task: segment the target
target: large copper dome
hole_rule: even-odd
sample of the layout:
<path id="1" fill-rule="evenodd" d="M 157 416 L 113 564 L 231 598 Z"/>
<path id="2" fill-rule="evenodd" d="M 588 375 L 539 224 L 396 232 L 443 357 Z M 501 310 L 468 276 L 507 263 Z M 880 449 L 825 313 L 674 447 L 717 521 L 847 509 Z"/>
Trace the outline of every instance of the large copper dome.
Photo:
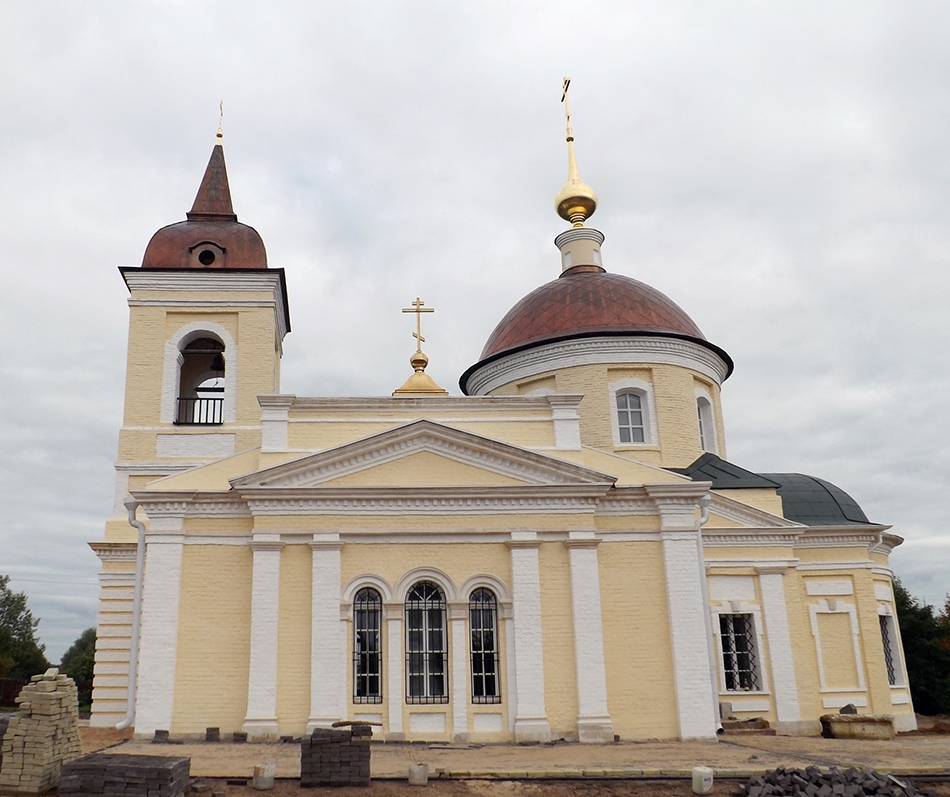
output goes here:
<path id="1" fill-rule="evenodd" d="M 659 336 L 692 340 L 722 357 L 731 373 L 732 361 L 724 351 L 708 341 L 686 312 L 661 292 L 639 281 L 592 266 L 585 265 L 566 270 L 556 279 L 529 293 L 508 312 L 495 328 L 484 347 L 478 362 L 467 370 L 461 380 L 463 390 L 469 376 L 481 366 L 506 354 L 543 344 L 572 338 L 602 336 Z"/>
<path id="2" fill-rule="evenodd" d="M 215 145 L 192 209 L 186 214 L 187 220 L 161 228 L 152 237 L 145 251 L 142 264 L 144 268 L 220 269 L 267 269 L 266 251 L 262 239 L 255 229 L 238 221 L 232 205 L 223 150 L 220 142 Z"/>

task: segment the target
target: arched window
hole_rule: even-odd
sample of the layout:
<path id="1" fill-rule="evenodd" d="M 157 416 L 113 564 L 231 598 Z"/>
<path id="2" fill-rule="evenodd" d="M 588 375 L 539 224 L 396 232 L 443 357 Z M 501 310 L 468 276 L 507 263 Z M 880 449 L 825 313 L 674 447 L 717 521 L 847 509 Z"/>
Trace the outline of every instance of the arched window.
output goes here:
<path id="1" fill-rule="evenodd" d="M 353 682 L 354 688 L 353 703 L 382 703 L 381 676 L 381 662 L 382 658 L 381 639 L 381 613 L 382 602 L 378 592 L 370 588 L 363 588 L 356 593 L 353 605 L 353 655 L 354 667 Z"/>
<path id="2" fill-rule="evenodd" d="M 697 411 L 700 442 L 700 446 L 702 450 L 712 453 L 718 453 L 715 424 L 712 404 L 709 399 L 704 395 L 700 395 L 697 399 Z"/>
<path id="3" fill-rule="evenodd" d="M 447 703 L 448 693 L 446 680 L 447 658 L 446 629 L 446 604 L 444 594 L 436 584 L 430 581 L 419 581 L 407 593 L 405 608 L 407 703 Z"/>
<path id="4" fill-rule="evenodd" d="M 497 604 L 495 596 L 490 590 L 483 588 L 472 591 L 469 602 L 470 624 L 470 644 L 472 687 L 472 701 L 478 704 L 501 702 L 498 669 Z"/>
<path id="5" fill-rule="evenodd" d="M 641 393 L 630 390 L 625 390 L 617 393 L 616 398 L 619 437 L 620 443 L 644 443 L 646 439 L 646 431 L 647 427 L 645 415 L 646 407 Z"/>
<path id="6" fill-rule="evenodd" d="M 224 356 L 225 346 L 219 341 L 209 337 L 202 337 L 191 341 L 180 351 L 179 386 L 176 425 L 216 425 L 223 423 L 225 361 Z"/>

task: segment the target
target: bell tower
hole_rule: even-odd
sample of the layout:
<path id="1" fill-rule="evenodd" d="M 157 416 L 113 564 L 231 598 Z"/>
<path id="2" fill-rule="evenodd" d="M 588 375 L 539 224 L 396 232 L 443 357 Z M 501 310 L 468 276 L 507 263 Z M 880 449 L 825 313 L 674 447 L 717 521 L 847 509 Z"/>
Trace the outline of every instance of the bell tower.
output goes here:
<path id="1" fill-rule="evenodd" d="M 113 725 L 125 715 L 130 632 L 128 627 L 135 567 L 135 530 L 129 526 L 123 501 L 131 491 L 155 480 L 261 445 L 261 410 L 256 396 L 278 393 L 282 342 L 290 327 L 284 270 L 269 268 L 264 243 L 255 229 L 239 222 L 232 205 L 220 128 L 192 208 L 184 220 L 159 229 L 148 243 L 140 267 L 119 267 L 128 289 L 130 313 L 124 412 L 118 447 L 114 515 L 106 524 L 104 541 L 90 544 L 102 560 L 100 612 L 92 724 Z"/>

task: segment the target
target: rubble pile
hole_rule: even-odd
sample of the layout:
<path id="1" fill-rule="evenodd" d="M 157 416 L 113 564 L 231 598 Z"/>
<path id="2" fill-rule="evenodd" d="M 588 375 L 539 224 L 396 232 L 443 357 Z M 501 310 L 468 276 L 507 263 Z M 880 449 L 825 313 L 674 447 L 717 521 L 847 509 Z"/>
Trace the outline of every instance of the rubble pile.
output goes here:
<path id="1" fill-rule="evenodd" d="M 843 770 L 833 767 L 824 771 L 815 766 L 802 769 L 781 767 L 767 772 L 762 776 L 754 776 L 739 789 L 743 797 L 931 797 L 930 792 L 918 790 L 911 780 L 887 774 L 882 774 L 870 768 L 860 769 L 851 768 Z"/>

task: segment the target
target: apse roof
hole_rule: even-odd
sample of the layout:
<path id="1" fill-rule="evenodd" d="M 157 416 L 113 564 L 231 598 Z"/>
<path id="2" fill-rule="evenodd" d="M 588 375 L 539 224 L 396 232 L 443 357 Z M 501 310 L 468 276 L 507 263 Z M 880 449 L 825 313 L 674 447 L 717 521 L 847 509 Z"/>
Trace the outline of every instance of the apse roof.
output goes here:
<path id="1" fill-rule="evenodd" d="M 714 489 L 777 488 L 779 484 L 760 475 L 744 469 L 725 460 L 712 453 L 706 453 L 686 468 L 670 468 L 675 472 L 685 475 L 696 481 L 711 481 Z"/>

